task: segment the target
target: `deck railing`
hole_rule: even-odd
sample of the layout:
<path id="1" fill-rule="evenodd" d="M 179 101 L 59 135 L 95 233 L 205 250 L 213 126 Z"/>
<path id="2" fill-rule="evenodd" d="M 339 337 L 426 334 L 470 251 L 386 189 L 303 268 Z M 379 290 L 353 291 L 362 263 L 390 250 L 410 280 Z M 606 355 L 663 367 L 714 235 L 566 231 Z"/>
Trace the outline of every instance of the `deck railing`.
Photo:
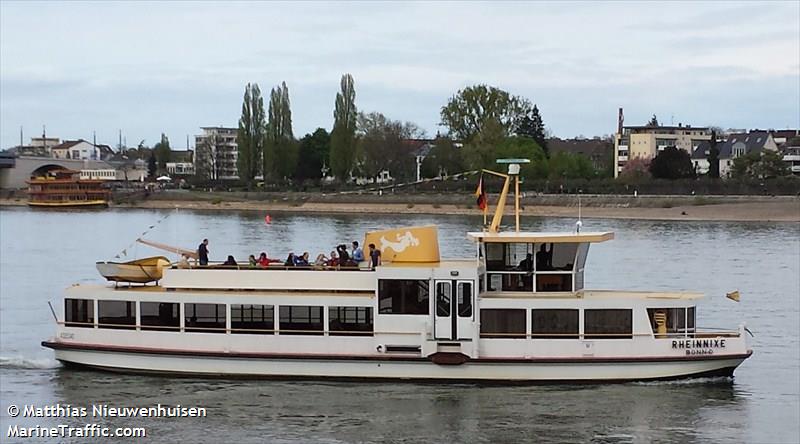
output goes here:
<path id="1" fill-rule="evenodd" d="M 291 266 L 277 263 L 264 267 L 259 265 L 251 266 L 248 264 L 226 265 L 220 262 L 215 262 L 208 265 L 198 265 L 190 264 L 189 268 L 182 268 L 176 263 L 172 263 L 170 269 L 213 270 L 254 270 L 271 271 L 284 270 L 329 271 L 374 271 L 374 269 L 369 267 L 353 266 L 343 266 L 339 265 L 335 266 L 321 265 L 295 266 Z"/>

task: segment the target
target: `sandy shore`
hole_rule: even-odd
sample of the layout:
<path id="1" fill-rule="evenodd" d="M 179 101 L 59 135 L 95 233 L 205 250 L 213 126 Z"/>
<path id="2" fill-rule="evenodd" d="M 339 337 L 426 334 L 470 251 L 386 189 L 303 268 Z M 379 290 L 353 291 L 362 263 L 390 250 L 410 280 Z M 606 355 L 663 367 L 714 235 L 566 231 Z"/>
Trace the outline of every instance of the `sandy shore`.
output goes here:
<path id="1" fill-rule="evenodd" d="M 588 205 L 581 208 L 582 217 L 657 220 L 723 221 L 800 222 L 800 198 L 782 198 L 774 201 L 762 200 L 699 205 L 695 202 L 688 200 L 684 203 L 663 208 L 655 207 L 594 206 Z M 240 200 L 228 201 L 178 200 L 150 199 L 128 204 L 116 204 L 116 208 L 170 209 L 246 211 L 306 213 L 389 214 L 434 214 L 457 215 L 480 215 L 479 210 L 462 204 L 441 204 L 419 203 L 414 204 L 362 202 L 321 202 L 307 201 L 303 202 L 247 201 Z M 556 217 L 577 217 L 577 206 L 529 205 L 523 207 L 521 214 L 525 216 Z M 0 201 L 0 206 L 25 205 L 25 199 L 5 199 Z"/>

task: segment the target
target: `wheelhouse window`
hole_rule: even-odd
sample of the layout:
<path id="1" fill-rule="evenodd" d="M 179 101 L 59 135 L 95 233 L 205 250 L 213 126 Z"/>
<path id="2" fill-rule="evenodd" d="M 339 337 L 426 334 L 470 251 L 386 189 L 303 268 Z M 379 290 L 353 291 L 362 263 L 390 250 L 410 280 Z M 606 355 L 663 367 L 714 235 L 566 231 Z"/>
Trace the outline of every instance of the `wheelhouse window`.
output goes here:
<path id="1" fill-rule="evenodd" d="M 231 304 L 231 332 L 234 334 L 274 334 L 274 307 L 271 305 L 237 304 Z"/>
<path id="2" fill-rule="evenodd" d="M 559 292 L 572 291 L 572 274 L 536 274 L 536 292 Z"/>
<path id="3" fill-rule="evenodd" d="M 524 243 L 511 243 L 489 242 L 485 243 L 486 255 L 486 266 L 488 271 L 533 271 L 532 262 L 525 262 L 530 258 L 532 258 L 533 248 L 532 244 Z"/>
<path id="4" fill-rule="evenodd" d="M 329 334 L 334 335 L 357 336 L 372 336 L 374 331 L 373 328 L 373 311 L 372 307 L 329 307 Z"/>
<path id="5" fill-rule="evenodd" d="M 173 331 L 179 331 L 180 327 L 179 303 L 157 302 L 140 302 L 140 317 L 141 329 L 146 330 Z"/>
<path id="6" fill-rule="evenodd" d="M 632 310 L 628 309 L 586 309 L 584 312 L 584 337 L 587 339 L 628 339 L 632 338 Z"/>
<path id="7" fill-rule="evenodd" d="M 70 327 L 78 327 L 93 328 L 94 320 L 94 311 L 93 300 L 81 299 L 73 299 L 67 298 L 65 301 L 65 326 Z"/>
<path id="8" fill-rule="evenodd" d="M 526 322 L 524 309 L 480 309 L 480 338 L 496 338 L 500 339 L 517 338 L 525 339 L 526 335 Z"/>
<path id="9" fill-rule="evenodd" d="M 117 329 L 135 329 L 136 321 L 135 303 L 131 301 L 100 300 L 98 303 L 98 319 L 100 328 Z"/>
<path id="10" fill-rule="evenodd" d="M 579 334 L 579 310 L 575 309 L 532 309 L 532 335 L 533 339 L 577 339 Z"/>
<path id="11" fill-rule="evenodd" d="M 224 304 L 187 303 L 185 306 L 185 315 L 186 319 L 185 326 L 186 331 L 191 332 L 222 333 L 226 333 L 226 310 Z"/>
<path id="12" fill-rule="evenodd" d="M 535 245 L 535 250 L 534 254 L 535 260 L 535 268 L 536 272 L 549 271 L 573 271 L 579 243 L 540 243 Z"/>
<path id="13" fill-rule="evenodd" d="M 589 243 L 510 243 L 488 242 L 483 244 L 486 252 L 487 291 L 548 292 L 546 291 L 570 292 L 583 287 L 583 270 Z"/>
<path id="14" fill-rule="evenodd" d="M 429 281 L 425 280 L 409 280 L 381 279 L 378 284 L 379 314 L 400 314 L 423 315 L 429 314 Z"/>
<path id="15" fill-rule="evenodd" d="M 280 334 L 315 335 L 323 335 L 323 306 L 279 306 L 279 326 Z"/>

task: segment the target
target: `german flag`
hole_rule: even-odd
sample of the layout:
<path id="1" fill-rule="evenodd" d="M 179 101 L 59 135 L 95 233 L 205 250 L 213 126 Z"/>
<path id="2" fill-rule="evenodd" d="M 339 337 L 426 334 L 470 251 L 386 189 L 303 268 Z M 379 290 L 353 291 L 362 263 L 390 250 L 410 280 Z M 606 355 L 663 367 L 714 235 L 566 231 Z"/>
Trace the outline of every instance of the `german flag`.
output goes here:
<path id="1" fill-rule="evenodd" d="M 477 205 L 480 209 L 485 211 L 487 208 L 487 198 L 486 193 L 484 188 L 483 175 L 480 175 L 479 182 L 475 194 L 477 198 Z"/>

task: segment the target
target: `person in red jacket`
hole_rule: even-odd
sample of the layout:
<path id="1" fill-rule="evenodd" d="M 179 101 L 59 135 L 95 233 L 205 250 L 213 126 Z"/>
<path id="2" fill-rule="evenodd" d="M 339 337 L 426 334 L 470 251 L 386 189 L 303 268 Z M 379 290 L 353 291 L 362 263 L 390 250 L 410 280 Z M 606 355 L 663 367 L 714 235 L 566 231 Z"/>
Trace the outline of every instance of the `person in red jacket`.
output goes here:
<path id="1" fill-rule="evenodd" d="M 266 252 L 261 252 L 261 253 L 258 260 L 258 265 L 264 268 L 268 267 L 271 263 L 277 263 L 282 261 L 276 259 L 272 259 L 267 256 Z"/>

